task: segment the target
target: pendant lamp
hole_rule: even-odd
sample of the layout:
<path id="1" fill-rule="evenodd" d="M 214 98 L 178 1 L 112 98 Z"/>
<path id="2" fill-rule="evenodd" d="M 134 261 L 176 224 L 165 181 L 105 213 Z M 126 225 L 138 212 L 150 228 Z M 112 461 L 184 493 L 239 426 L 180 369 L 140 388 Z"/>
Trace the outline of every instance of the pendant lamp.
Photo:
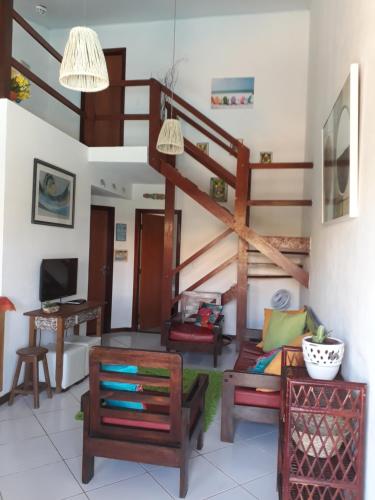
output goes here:
<path id="1" fill-rule="evenodd" d="M 62 62 L 60 68 L 59 82 L 68 89 L 85 92 L 96 92 L 106 89 L 109 85 L 108 72 L 104 55 L 97 33 L 90 28 L 78 26 L 71 29 L 67 43 L 65 48 Z"/>
<path id="2" fill-rule="evenodd" d="M 156 148 L 161 153 L 169 155 L 181 155 L 184 151 L 184 140 L 179 120 L 173 118 L 173 106 L 174 82 L 171 89 L 172 93 L 170 104 L 171 104 L 170 111 L 171 118 L 165 119 L 159 134 Z M 173 37 L 173 47 L 172 68 L 174 68 L 175 62 L 175 51 L 176 29 L 176 22 L 177 0 L 174 0 L 174 14 Z"/>

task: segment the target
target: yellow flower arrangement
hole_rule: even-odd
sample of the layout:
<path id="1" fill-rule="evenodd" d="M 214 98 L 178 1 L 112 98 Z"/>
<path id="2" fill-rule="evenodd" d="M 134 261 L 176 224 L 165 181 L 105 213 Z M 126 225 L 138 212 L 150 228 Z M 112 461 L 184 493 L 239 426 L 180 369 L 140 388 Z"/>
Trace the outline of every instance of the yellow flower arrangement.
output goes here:
<path id="1" fill-rule="evenodd" d="M 16 102 L 19 103 L 22 101 L 30 98 L 30 83 L 28 79 L 16 70 L 12 68 L 11 79 L 11 98 L 13 97 Z"/>

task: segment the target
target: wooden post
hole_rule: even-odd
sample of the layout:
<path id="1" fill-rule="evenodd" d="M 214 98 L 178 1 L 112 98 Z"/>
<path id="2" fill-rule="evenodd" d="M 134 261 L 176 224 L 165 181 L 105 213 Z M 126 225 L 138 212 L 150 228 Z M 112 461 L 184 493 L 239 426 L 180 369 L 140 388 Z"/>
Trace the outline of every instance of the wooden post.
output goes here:
<path id="1" fill-rule="evenodd" d="M 151 166 L 159 170 L 160 166 L 160 155 L 157 151 L 156 147 L 157 141 L 161 126 L 161 87 L 159 82 L 155 79 L 151 79 L 150 86 L 150 90 L 149 113 L 150 117 L 149 136 L 149 162 Z"/>
<path id="2" fill-rule="evenodd" d="M 161 303 L 161 316 L 162 344 L 165 345 L 166 341 L 164 329 L 164 323 L 171 317 L 172 299 L 172 283 L 174 278 L 173 269 L 174 218 L 175 214 L 175 186 L 170 180 L 165 179 L 165 207 L 164 230 L 164 244 L 163 265 Z M 175 157 L 163 155 L 158 152 L 156 148 L 157 141 L 161 126 L 161 85 L 157 80 L 151 79 L 150 88 L 150 101 L 149 112 L 150 118 L 149 141 L 149 164 L 159 171 L 162 159 L 168 162 L 171 166 L 175 166 Z"/>
<path id="3" fill-rule="evenodd" d="M 236 348 L 238 350 L 246 332 L 247 322 L 247 305 L 248 283 L 248 243 L 239 237 L 238 248 L 237 279 L 237 307 L 236 330 Z M 246 147 L 241 145 L 238 149 L 236 183 L 235 206 L 235 228 L 243 227 L 247 224 L 248 218 L 248 205 L 247 203 L 249 194 L 250 184 L 249 168 L 248 168 L 250 152 Z"/>
<path id="4" fill-rule="evenodd" d="M 0 98 L 9 98 L 10 88 L 11 69 L 12 47 L 12 34 L 13 22 L 12 18 L 13 4 L 13 0 L 0 0 Z"/>

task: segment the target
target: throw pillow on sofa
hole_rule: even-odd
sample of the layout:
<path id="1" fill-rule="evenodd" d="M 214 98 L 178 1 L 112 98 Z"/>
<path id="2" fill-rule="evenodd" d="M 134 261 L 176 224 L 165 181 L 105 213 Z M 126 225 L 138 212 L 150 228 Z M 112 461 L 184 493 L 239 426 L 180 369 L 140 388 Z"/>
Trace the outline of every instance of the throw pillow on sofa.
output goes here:
<path id="1" fill-rule="evenodd" d="M 261 343 L 260 341 L 256 346 L 263 349 L 263 344 L 264 340 L 267 335 L 271 316 L 274 309 L 266 308 L 264 310 L 264 319 L 262 333 L 262 338 Z M 293 310 L 281 311 L 291 315 L 293 315 L 305 312 L 304 308 L 297 310 Z"/>
<path id="2" fill-rule="evenodd" d="M 271 315 L 267 334 L 263 343 L 263 348 L 264 352 L 269 352 L 288 344 L 296 338 L 304 333 L 306 322 L 306 312 L 291 315 L 286 312 L 282 312 L 277 310 L 274 310 Z"/>

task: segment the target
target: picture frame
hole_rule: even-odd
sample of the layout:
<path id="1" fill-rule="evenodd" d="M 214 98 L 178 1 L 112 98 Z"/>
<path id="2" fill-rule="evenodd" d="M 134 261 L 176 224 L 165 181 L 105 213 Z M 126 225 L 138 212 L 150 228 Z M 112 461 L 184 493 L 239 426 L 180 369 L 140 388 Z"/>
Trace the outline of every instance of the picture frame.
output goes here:
<path id="1" fill-rule="evenodd" d="M 114 260 L 117 261 L 125 261 L 125 263 L 128 259 L 128 251 L 126 250 L 115 250 L 114 253 Z"/>
<path id="2" fill-rule="evenodd" d="M 127 237 L 127 224 L 123 223 L 116 223 L 116 241 L 126 241 Z"/>
<path id="3" fill-rule="evenodd" d="M 32 204 L 31 223 L 68 228 L 74 228 L 75 204 L 76 174 L 75 174 L 39 159 L 34 158 Z"/>
<path id="4" fill-rule="evenodd" d="M 199 149 L 207 155 L 209 155 L 209 143 L 207 142 L 199 142 L 195 144 L 198 148 Z"/>
<path id="5" fill-rule="evenodd" d="M 351 64 L 350 72 L 328 117 L 322 129 L 322 159 L 323 163 L 322 174 L 322 224 L 338 221 L 343 221 L 358 216 L 358 161 L 359 86 L 359 64 Z"/>
<path id="6" fill-rule="evenodd" d="M 213 78 L 211 85 L 211 109 L 222 109 L 229 108 L 233 109 L 246 108 L 252 108 L 254 104 L 255 81 L 255 77 L 226 77 L 222 78 Z"/>
<path id="7" fill-rule="evenodd" d="M 262 151 L 264 152 L 260 152 L 260 163 L 267 164 L 268 164 L 272 163 L 273 159 L 273 153 L 269 151 Z"/>
<path id="8" fill-rule="evenodd" d="M 217 177 L 214 177 L 210 179 L 210 196 L 214 201 L 219 202 L 227 202 L 228 198 L 228 184 L 223 180 Z"/>

